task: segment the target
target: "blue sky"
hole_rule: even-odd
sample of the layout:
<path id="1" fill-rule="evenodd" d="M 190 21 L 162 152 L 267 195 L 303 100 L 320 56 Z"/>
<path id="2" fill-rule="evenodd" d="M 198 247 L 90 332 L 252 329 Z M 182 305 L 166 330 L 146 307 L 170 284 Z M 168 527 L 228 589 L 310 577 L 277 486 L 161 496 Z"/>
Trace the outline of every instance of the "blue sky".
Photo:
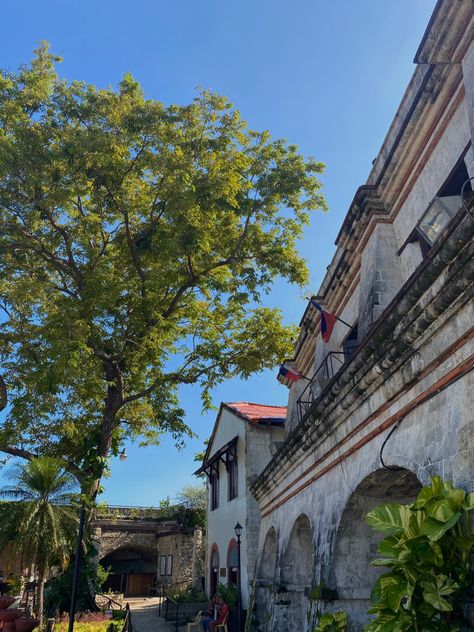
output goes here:
<path id="1" fill-rule="evenodd" d="M 195 96 L 198 85 L 227 95 L 254 129 L 268 129 L 274 137 L 282 137 L 299 146 L 301 152 L 325 163 L 324 190 L 329 206 L 329 213 L 315 213 L 300 247 L 311 269 L 311 291 L 316 292 L 333 253 L 335 237 L 357 187 L 365 181 L 414 68 L 412 61 L 436 0 L 241 0 L 237 3 L 224 0 L 48 0 L 3 0 L 0 28 L 0 66 L 13 69 L 29 60 L 40 39 L 51 42 L 53 51 L 64 58 L 59 72 L 68 79 L 79 79 L 102 86 L 116 85 L 125 72 L 130 71 L 143 87 L 147 96 L 168 103 L 187 103 Z M 190 387 L 182 390 L 182 403 L 187 412 L 187 422 L 198 436 L 180 453 L 166 437 L 158 447 L 143 448 L 127 446 L 128 461 L 112 463 L 112 476 L 106 480 L 103 499 L 112 504 L 155 505 L 164 497 L 173 497 L 186 484 L 192 483 L 193 457 L 213 428 L 215 412 L 202 415 L 198 390 Z M 234 380 L 216 389 L 213 402 L 242 400 L 285 405 L 287 393 L 270 370 L 245 382 Z M 305 306 L 300 290 L 279 282 L 270 297 L 271 303 L 281 307 L 288 322 L 298 322 Z"/>

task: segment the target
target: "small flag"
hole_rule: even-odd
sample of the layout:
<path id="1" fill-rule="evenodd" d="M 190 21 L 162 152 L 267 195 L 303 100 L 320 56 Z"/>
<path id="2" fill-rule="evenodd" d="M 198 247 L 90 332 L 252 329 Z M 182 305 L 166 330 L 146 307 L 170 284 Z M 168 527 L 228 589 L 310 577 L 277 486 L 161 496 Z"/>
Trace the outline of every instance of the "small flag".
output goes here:
<path id="1" fill-rule="evenodd" d="M 280 375 L 291 381 L 295 382 L 304 377 L 300 373 L 295 370 L 290 369 L 284 366 L 285 365 L 280 365 L 279 374 Z"/>
<path id="2" fill-rule="evenodd" d="M 320 319 L 321 323 L 321 332 L 322 338 L 325 343 L 329 342 L 337 317 L 333 314 L 325 311 L 321 306 L 312 299 L 311 300 L 312 305 L 321 313 Z"/>

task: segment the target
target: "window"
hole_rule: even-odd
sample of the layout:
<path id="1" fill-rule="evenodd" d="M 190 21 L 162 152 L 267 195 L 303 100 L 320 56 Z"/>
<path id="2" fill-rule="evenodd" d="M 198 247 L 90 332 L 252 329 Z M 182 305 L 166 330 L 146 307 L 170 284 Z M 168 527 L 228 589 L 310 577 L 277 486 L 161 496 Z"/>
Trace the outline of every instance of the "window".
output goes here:
<path id="1" fill-rule="evenodd" d="M 211 548 L 210 565 L 210 592 L 211 596 L 214 596 L 216 592 L 218 582 L 219 564 L 220 561 L 219 556 L 219 552 L 216 544 L 213 544 Z"/>
<path id="2" fill-rule="evenodd" d="M 428 249 L 433 245 L 450 221 L 457 213 L 462 206 L 462 202 L 460 194 L 462 186 L 469 178 L 464 159 L 462 158 L 457 164 L 424 213 L 415 230 L 421 245 L 423 256 L 425 257 Z M 472 191 L 470 184 L 466 186 L 467 191 Z M 411 241 L 414 241 L 414 236 L 411 234 Z"/>
<path id="3" fill-rule="evenodd" d="M 238 470 L 237 451 L 237 447 L 235 443 L 234 445 L 229 448 L 226 457 L 227 478 L 228 490 L 228 501 L 232 500 L 238 496 Z"/>
<path id="4" fill-rule="evenodd" d="M 238 575 L 238 550 L 236 541 L 233 538 L 229 544 L 227 556 L 227 573 L 228 583 L 231 584 L 237 585 Z"/>
<path id="5" fill-rule="evenodd" d="M 171 576 L 172 575 L 173 561 L 173 557 L 172 555 L 168 555 L 166 559 L 166 574 L 167 576 Z"/>
<path id="6" fill-rule="evenodd" d="M 349 333 L 344 340 L 342 346 L 344 354 L 345 362 L 351 358 L 358 346 L 358 323 L 356 322 L 352 327 Z"/>
<path id="7" fill-rule="evenodd" d="M 160 555 L 160 575 L 162 576 L 166 575 L 166 559 L 167 559 L 166 555 L 162 555 L 161 557 Z"/>
<path id="8" fill-rule="evenodd" d="M 219 505 L 219 462 L 218 460 L 211 465 L 209 483 L 210 481 L 211 501 L 211 510 L 217 509 Z"/>

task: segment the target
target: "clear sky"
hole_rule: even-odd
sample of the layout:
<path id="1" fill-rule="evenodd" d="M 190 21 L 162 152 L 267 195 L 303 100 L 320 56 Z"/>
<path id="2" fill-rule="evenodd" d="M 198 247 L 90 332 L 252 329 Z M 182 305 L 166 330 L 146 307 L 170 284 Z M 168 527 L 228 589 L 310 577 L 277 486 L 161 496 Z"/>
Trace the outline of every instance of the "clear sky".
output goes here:
<path id="1" fill-rule="evenodd" d="M 123 74 L 129 70 L 142 85 L 147 96 L 169 103 L 186 103 L 194 98 L 198 85 L 222 93 L 231 100 L 254 129 L 268 129 L 274 137 L 282 137 L 299 146 L 301 152 L 325 163 L 324 190 L 329 206 L 328 214 L 316 213 L 300 247 L 312 271 L 311 290 L 316 293 L 334 249 L 334 240 L 357 187 L 364 183 L 415 66 L 412 60 L 436 2 L 431 0 L 198 0 L 1 0 L 0 65 L 13 70 L 30 59 L 32 51 L 43 38 L 51 43 L 53 51 L 64 58 L 59 72 L 68 79 L 79 79 L 104 87 L 117 84 Z M 189 424 L 198 436 L 180 453 L 166 437 L 158 447 L 127 446 L 128 461 L 112 463 L 112 477 L 106 481 L 103 499 L 112 504 L 155 505 L 164 497 L 174 497 L 182 486 L 192 482 L 193 457 L 212 430 L 216 412 L 202 415 L 197 388 L 182 389 L 182 400 Z M 286 405 L 287 390 L 276 382 L 276 372 L 268 371 L 245 382 L 233 380 L 216 389 L 213 402 L 242 400 Z M 287 322 L 298 322 L 305 306 L 299 289 L 279 283 L 270 297 L 271 303 L 282 308 Z"/>

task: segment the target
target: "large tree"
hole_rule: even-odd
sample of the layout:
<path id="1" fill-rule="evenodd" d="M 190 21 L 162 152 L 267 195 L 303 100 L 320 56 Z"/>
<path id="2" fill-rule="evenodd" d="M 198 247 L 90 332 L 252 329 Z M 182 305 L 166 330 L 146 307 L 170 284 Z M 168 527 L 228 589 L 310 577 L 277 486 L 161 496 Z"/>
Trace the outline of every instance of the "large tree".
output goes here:
<path id="1" fill-rule="evenodd" d="M 307 281 L 307 268 L 295 245 L 313 209 L 325 207 L 317 176 L 323 165 L 299 155 L 295 146 L 250 129 L 224 97 L 202 91 L 190 105 L 165 107 L 162 103 L 145 98 L 139 84 L 127 73 L 116 90 L 61 80 L 55 70 L 57 59 L 42 45 L 30 65 L 0 75 L 0 306 L 4 317 L 0 329 L 0 365 L 12 403 L 0 430 L 0 451 L 28 458 L 39 452 L 62 456 L 81 480 L 93 478 L 95 493 L 108 457 L 128 435 L 151 442 L 167 430 L 178 437 L 187 432 L 177 394 L 180 384 L 197 384 L 207 405 L 211 388 L 228 377 L 249 375 L 272 366 L 289 352 L 293 330 L 282 323 L 280 311 L 263 307 L 259 301 L 278 276 L 300 285 Z"/>

